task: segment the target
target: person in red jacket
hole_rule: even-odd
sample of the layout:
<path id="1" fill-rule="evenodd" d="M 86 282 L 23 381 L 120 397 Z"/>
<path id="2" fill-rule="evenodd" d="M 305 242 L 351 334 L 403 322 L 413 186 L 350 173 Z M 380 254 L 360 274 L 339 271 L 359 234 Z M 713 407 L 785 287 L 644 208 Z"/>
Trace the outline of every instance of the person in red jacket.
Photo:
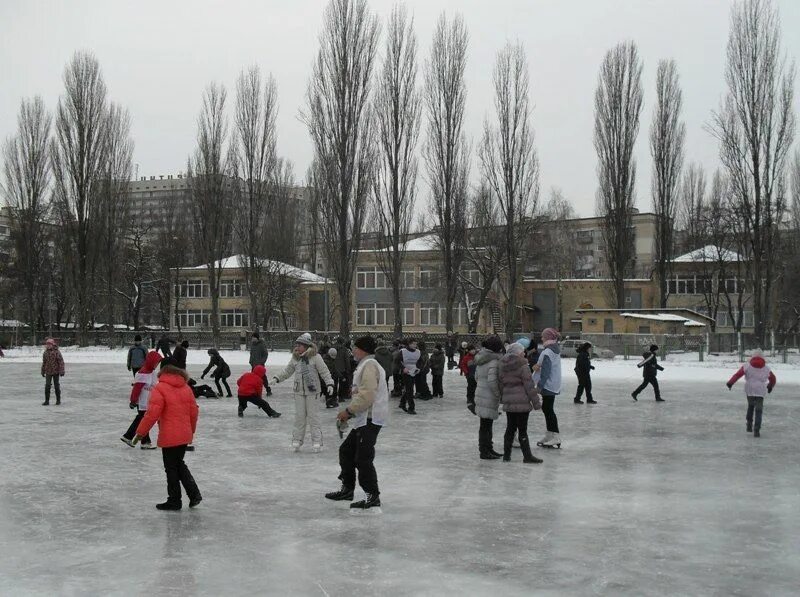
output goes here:
<path id="1" fill-rule="evenodd" d="M 459 361 L 459 367 L 461 374 L 467 378 L 467 408 L 475 415 L 475 393 L 477 385 L 475 377 L 475 368 L 474 359 L 477 351 L 474 345 L 468 345 L 464 354 Z"/>
<path id="2" fill-rule="evenodd" d="M 150 393 L 158 382 L 158 373 L 156 369 L 161 360 L 161 355 L 156 351 L 151 351 L 146 354 L 143 366 L 136 371 L 133 387 L 130 394 L 129 405 L 131 409 L 137 409 L 137 414 L 126 432 L 120 439 L 131 447 L 136 431 L 147 410 Z M 155 449 L 151 442 L 149 433 L 142 438 L 141 444 L 142 450 Z"/>
<path id="3" fill-rule="evenodd" d="M 271 408 L 268 402 L 262 398 L 262 394 L 264 387 L 263 380 L 266 374 L 266 368 L 262 365 L 256 365 L 251 372 L 244 373 L 237 381 L 239 406 L 238 409 L 238 416 L 243 417 L 244 410 L 247 408 L 248 401 L 267 413 L 269 417 L 274 418 L 281 417 L 280 413 Z"/>
<path id="4" fill-rule="evenodd" d="M 189 499 L 189 507 L 193 508 L 201 502 L 202 497 L 196 483 L 184 461 L 187 445 L 191 443 L 196 427 L 199 410 L 192 391 L 187 383 L 189 375 L 186 371 L 185 352 L 175 351 L 168 364 L 161 369 L 158 383 L 151 392 L 147 412 L 138 427 L 133 441 L 134 445 L 146 436 L 155 423 L 159 423 L 159 429 L 157 445 L 161 448 L 167 480 L 168 497 L 167 501 L 156 506 L 160 510 L 180 510 L 182 506 L 181 484 Z"/>
<path id="5" fill-rule="evenodd" d="M 748 403 L 748 407 L 746 415 L 746 432 L 753 432 L 753 437 L 760 437 L 760 431 L 762 420 L 763 404 L 766 394 L 771 393 L 776 384 L 776 378 L 764 359 L 761 350 L 757 349 L 749 362 L 741 367 L 730 379 L 726 384 L 729 390 L 741 377 L 745 377 L 745 393 Z M 755 422 L 752 420 L 755 413 Z"/>

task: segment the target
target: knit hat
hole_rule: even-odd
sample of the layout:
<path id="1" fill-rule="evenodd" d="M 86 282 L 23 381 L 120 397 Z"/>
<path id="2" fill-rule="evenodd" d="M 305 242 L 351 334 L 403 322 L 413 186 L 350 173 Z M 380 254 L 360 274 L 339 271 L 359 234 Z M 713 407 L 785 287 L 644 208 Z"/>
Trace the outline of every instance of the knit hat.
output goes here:
<path id="1" fill-rule="evenodd" d="M 360 349 L 369 354 L 374 354 L 376 349 L 377 344 L 375 340 L 372 336 L 367 335 L 359 338 L 355 340 L 354 346 Z"/>
<path id="2" fill-rule="evenodd" d="M 651 354 L 653 352 L 657 352 L 659 348 L 657 345 L 653 344 L 654 345 L 651 345 L 649 350 L 650 350 Z"/>
<path id="3" fill-rule="evenodd" d="M 170 357 L 162 361 L 162 366 L 171 366 L 185 370 L 186 366 L 187 351 L 182 345 L 178 345 Z"/>
<path id="4" fill-rule="evenodd" d="M 303 333 L 295 340 L 295 344 L 298 344 L 307 346 L 311 346 L 313 343 L 310 333 Z"/>
<path id="5" fill-rule="evenodd" d="M 498 353 L 502 352 L 504 345 L 502 341 L 499 336 L 495 335 L 491 335 L 482 342 L 482 346 L 489 350 L 493 352 Z"/>
<path id="6" fill-rule="evenodd" d="M 516 342 L 509 345 L 507 349 L 507 354 L 518 355 L 523 355 L 525 350 L 524 346 Z"/>
<path id="7" fill-rule="evenodd" d="M 333 359 L 334 357 L 335 359 L 338 353 L 336 349 L 334 348 L 330 348 L 327 352 L 328 356 Z"/>
<path id="8" fill-rule="evenodd" d="M 55 346 L 56 344 L 56 342 L 54 338 L 47 338 L 45 343 L 46 343 L 47 346 Z"/>
<path id="9" fill-rule="evenodd" d="M 184 349 L 188 349 L 189 347 L 189 341 L 184 339 L 181 343 L 181 345 Z"/>
<path id="10" fill-rule="evenodd" d="M 137 342 L 141 342 L 142 340 L 142 338 L 140 334 L 136 334 L 134 338 L 134 341 Z"/>
<path id="11" fill-rule="evenodd" d="M 542 340 L 546 342 L 547 341 L 557 341 L 561 336 L 559 332 L 554 328 L 550 327 L 546 328 L 542 331 Z"/>

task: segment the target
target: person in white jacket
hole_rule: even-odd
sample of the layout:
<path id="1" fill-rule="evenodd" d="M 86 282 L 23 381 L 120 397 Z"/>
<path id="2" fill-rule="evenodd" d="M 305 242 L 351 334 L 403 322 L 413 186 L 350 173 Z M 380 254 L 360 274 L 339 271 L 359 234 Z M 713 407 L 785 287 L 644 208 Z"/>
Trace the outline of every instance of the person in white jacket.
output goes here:
<path id="1" fill-rule="evenodd" d="M 295 419 L 291 446 L 295 451 L 299 451 L 304 441 L 306 426 L 310 427 L 310 431 L 313 444 L 313 452 L 321 452 L 323 441 L 317 400 L 322 390 L 320 386 L 320 378 L 325 383 L 331 396 L 333 391 L 333 380 L 329 371 L 312 340 L 310 334 L 304 332 L 295 342 L 292 358 L 283 371 L 273 378 L 275 384 L 279 384 L 294 375 L 294 383 Z"/>

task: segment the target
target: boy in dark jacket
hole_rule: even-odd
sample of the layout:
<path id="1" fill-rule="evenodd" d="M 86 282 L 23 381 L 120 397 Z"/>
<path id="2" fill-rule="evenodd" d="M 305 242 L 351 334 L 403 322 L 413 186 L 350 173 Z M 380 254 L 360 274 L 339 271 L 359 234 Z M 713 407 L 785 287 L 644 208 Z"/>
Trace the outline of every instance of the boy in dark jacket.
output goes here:
<path id="1" fill-rule="evenodd" d="M 251 372 L 244 373 L 237 381 L 238 391 L 238 416 L 243 417 L 244 410 L 247 408 L 248 401 L 264 411 L 271 418 L 277 418 L 281 415 L 271 407 L 267 401 L 262 398 L 263 386 L 263 378 L 266 374 L 266 368 L 262 365 L 256 365 Z"/>
<path id="2" fill-rule="evenodd" d="M 418 347 L 420 352 L 420 356 L 417 365 L 419 372 L 415 379 L 417 399 L 425 400 L 429 400 L 433 397 L 427 382 L 427 376 L 430 371 L 430 356 L 427 351 L 425 342 L 419 342 Z"/>
<path id="3" fill-rule="evenodd" d="M 207 351 L 210 358 L 209 363 L 201 375 L 202 380 L 210 369 L 215 368 L 211 375 L 217 388 L 219 397 L 223 397 L 222 389 L 220 385 L 220 380 L 227 391 L 227 397 L 232 397 L 232 393 L 230 387 L 227 382 L 227 378 L 231 376 L 231 369 L 221 356 L 217 350 L 212 348 Z"/>
<path id="4" fill-rule="evenodd" d="M 351 389 L 349 383 L 349 379 L 352 372 L 352 354 L 346 345 L 342 337 L 337 337 L 335 345 L 336 353 L 335 363 L 336 367 L 336 373 L 335 378 L 338 384 L 338 397 L 340 402 L 349 399 Z"/>
<path id="5" fill-rule="evenodd" d="M 659 365 L 657 361 L 656 353 L 658 350 L 658 345 L 651 345 L 649 351 L 643 353 L 643 360 L 636 366 L 643 369 L 643 383 L 631 394 L 634 401 L 638 401 L 638 396 L 649 384 L 653 386 L 656 401 L 664 401 L 660 395 L 660 391 L 657 379 L 657 373 L 665 369 Z"/>
<path id="6" fill-rule="evenodd" d="M 134 377 L 144 364 L 148 351 L 142 344 L 142 340 L 141 336 L 137 334 L 134 339 L 134 345 L 130 347 L 127 357 L 127 369 L 132 372 Z"/>
<path id="7" fill-rule="evenodd" d="M 443 376 L 446 359 L 445 360 L 445 355 L 440 344 L 436 344 L 429 360 L 430 368 L 432 376 L 432 391 L 434 399 L 435 397 L 443 398 Z"/>
<path id="8" fill-rule="evenodd" d="M 583 404 L 581 398 L 585 389 L 587 399 L 586 404 L 595 404 L 597 403 L 593 398 L 592 393 L 591 370 L 595 370 L 595 366 L 591 365 L 590 352 L 592 344 L 587 342 L 578 347 L 575 370 L 578 380 L 578 386 L 576 395 L 574 401 L 577 404 Z"/>
<path id="9" fill-rule="evenodd" d="M 339 381 L 336 372 L 336 364 L 337 350 L 334 348 L 328 348 L 320 354 L 330 374 L 333 381 L 333 390 L 329 395 L 329 389 L 320 375 L 322 392 L 325 397 L 326 403 L 326 408 L 338 408 L 338 385 Z"/>
<path id="10" fill-rule="evenodd" d="M 374 355 L 376 360 L 384 370 L 386 376 L 387 384 L 389 379 L 392 374 L 394 358 L 390 347 L 384 342 L 382 338 L 378 338 L 377 347 Z"/>

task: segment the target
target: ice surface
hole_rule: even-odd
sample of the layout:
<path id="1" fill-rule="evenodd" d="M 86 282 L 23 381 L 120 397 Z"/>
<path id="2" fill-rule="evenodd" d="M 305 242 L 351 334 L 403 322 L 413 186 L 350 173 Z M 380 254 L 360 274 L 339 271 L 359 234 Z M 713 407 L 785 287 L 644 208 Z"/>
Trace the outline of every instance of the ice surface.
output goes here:
<path id="1" fill-rule="evenodd" d="M 339 487 L 334 412 L 323 410 L 325 452 L 289 452 L 292 415 L 289 381 L 276 387 L 271 403 L 285 416 L 271 420 L 251 407 L 240 420 L 233 400 L 202 400 L 196 452 L 186 458 L 205 498 L 198 510 L 164 513 L 153 507 L 167 496 L 160 453 L 127 448 L 118 439 L 134 415 L 126 405 L 131 378 L 122 364 L 68 363 L 63 406 L 41 407 L 43 381 L 36 364 L 9 358 L 0 362 L 3 408 L 0 429 L 0 595 L 503 595 L 796 595 L 800 573 L 800 472 L 796 441 L 800 408 L 796 373 L 778 367 L 779 388 L 766 399 L 763 436 L 757 440 L 744 431 L 745 400 L 740 387 L 729 392 L 723 385 L 737 364 L 698 367 L 667 362 L 661 379 L 665 403 L 655 404 L 648 389 L 635 404 L 628 396 L 640 373 L 632 361 L 596 362 L 595 406 L 573 405 L 574 378 L 567 374 L 564 394 L 556 402 L 564 443 L 561 451 L 537 449 L 543 465 L 524 465 L 517 449 L 511 463 L 477 459 L 477 419 L 464 408 L 464 380 L 453 371 L 445 377 L 446 398 L 418 404 L 418 417 L 406 416 L 393 405 L 390 424 L 379 436 L 376 461 L 382 492 L 383 515 L 352 517 L 347 504 L 325 501 L 322 494 Z M 544 433 L 543 416 L 534 412 L 529 430 L 534 441 Z M 500 448 L 505 422 L 495 423 L 495 447 Z M 246 366 L 233 364 L 234 379 Z M 202 359 L 190 368 L 199 376 Z"/>

